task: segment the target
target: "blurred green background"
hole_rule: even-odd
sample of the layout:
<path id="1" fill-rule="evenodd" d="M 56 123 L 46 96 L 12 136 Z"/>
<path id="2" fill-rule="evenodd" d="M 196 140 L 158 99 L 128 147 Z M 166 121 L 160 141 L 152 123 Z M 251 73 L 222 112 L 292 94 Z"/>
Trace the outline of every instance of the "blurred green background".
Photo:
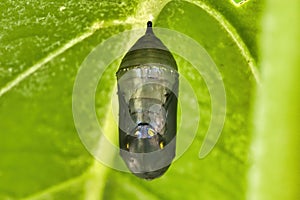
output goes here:
<path id="1" fill-rule="evenodd" d="M 33 200 L 68 199 L 84 199 L 88 200 L 109 199 L 231 199 L 300 199 L 300 136 L 299 122 L 300 118 L 300 58 L 298 49 L 300 44 L 299 19 L 300 2 L 293 0 L 286 2 L 275 0 L 260 1 L 256 0 L 241 1 L 221 0 L 196 0 L 178 1 L 159 0 L 91 1 L 79 0 L 38 1 L 30 0 L 25 1 L 1 0 L 0 5 L 0 160 L 0 200 L 21 199 Z M 204 81 L 187 62 L 177 56 L 180 74 L 186 78 L 193 88 L 197 97 L 201 116 L 196 138 L 182 157 L 175 161 L 165 175 L 152 181 L 146 181 L 129 174 L 108 168 L 96 161 L 85 148 L 78 137 L 74 124 L 72 113 L 72 90 L 77 71 L 85 58 L 96 46 L 110 37 L 125 30 L 136 28 L 144 28 L 146 22 L 153 17 L 154 26 L 167 28 L 181 32 L 191 37 L 204 47 L 216 64 L 224 81 L 227 101 L 225 125 L 218 143 L 210 154 L 202 160 L 197 157 L 210 121 L 211 108 L 210 97 Z M 101 80 L 105 84 L 98 88 L 95 101 L 100 124 L 105 127 L 110 127 L 113 123 L 107 114 L 111 107 L 111 96 L 115 82 L 115 74 L 119 61 L 115 61 L 106 71 Z M 114 138 L 118 133 L 112 128 L 108 134 Z"/>

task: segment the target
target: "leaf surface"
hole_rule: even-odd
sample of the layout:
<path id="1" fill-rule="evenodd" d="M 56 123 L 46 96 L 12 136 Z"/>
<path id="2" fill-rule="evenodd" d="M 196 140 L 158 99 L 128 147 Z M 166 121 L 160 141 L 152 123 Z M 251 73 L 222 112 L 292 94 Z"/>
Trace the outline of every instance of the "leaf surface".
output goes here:
<path id="1" fill-rule="evenodd" d="M 205 199 L 244 199 L 246 194 L 248 169 L 249 169 L 248 155 L 251 136 L 249 129 L 249 118 L 252 89 L 258 82 L 255 66 L 258 57 L 255 39 L 258 30 L 256 25 L 261 7 L 258 1 L 250 1 L 237 8 L 229 1 L 218 3 L 211 0 L 205 1 L 161 1 L 157 2 L 131 1 L 114 2 L 108 1 L 95 2 L 89 1 L 60 1 L 56 2 L 44 1 L 7 1 L 0 3 L 2 12 L 0 35 L 0 127 L 1 132 L 0 149 L 0 199 L 113 199 L 195 199 L 195 197 Z M 197 135 L 190 148 L 177 160 L 173 163 L 167 173 L 159 179 L 149 182 L 141 180 L 130 174 L 109 169 L 100 164 L 89 154 L 80 141 L 75 128 L 72 113 L 72 94 L 74 81 L 79 67 L 91 50 L 106 39 L 115 34 L 138 27 L 142 28 L 150 15 L 154 17 L 155 26 L 176 30 L 191 37 L 204 47 L 216 64 L 222 76 L 226 90 L 227 110 L 225 125 L 220 139 L 213 151 L 204 159 L 198 159 L 198 153 L 210 121 L 211 107 L 209 92 L 202 78 L 189 63 L 176 55 L 180 74 L 188 80 L 199 100 L 201 118 Z M 95 102 L 100 123 L 108 128 L 112 123 L 106 113 L 110 109 L 111 95 L 115 81 L 116 62 L 108 68 L 101 80 L 105 83 L 104 88 L 99 88 Z M 189 109 L 193 110 L 196 104 L 190 104 Z M 182 99 L 182 102 L 189 102 L 189 99 Z"/>

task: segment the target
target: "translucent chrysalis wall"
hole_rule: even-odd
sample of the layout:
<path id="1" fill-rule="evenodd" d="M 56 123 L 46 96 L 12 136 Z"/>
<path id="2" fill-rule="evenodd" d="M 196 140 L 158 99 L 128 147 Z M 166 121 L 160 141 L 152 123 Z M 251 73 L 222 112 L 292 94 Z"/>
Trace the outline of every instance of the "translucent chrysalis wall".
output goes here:
<path id="1" fill-rule="evenodd" d="M 152 28 L 152 23 L 148 21 L 146 32 L 131 48 L 124 57 L 117 72 L 118 95 L 119 101 L 119 138 L 120 154 L 128 167 L 132 173 L 139 177 L 147 179 L 153 179 L 158 177 L 165 173 L 175 156 L 176 140 L 176 128 L 177 108 L 178 86 L 179 82 L 176 62 L 173 56 L 167 48 L 154 34 Z"/>

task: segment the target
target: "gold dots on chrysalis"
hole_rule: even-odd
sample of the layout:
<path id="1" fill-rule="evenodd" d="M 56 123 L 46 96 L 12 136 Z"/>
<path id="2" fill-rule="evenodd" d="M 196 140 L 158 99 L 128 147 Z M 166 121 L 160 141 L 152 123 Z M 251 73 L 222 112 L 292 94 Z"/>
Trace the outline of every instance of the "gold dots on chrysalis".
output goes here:
<path id="1" fill-rule="evenodd" d="M 163 149 L 164 147 L 164 143 L 162 142 L 159 143 L 160 149 Z"/>
<path id="2" fill-rule="evenodd" d="M 155 133 L 154 132 L 152 129 L 148 129 L 148 135 L 152 137 Z"/>

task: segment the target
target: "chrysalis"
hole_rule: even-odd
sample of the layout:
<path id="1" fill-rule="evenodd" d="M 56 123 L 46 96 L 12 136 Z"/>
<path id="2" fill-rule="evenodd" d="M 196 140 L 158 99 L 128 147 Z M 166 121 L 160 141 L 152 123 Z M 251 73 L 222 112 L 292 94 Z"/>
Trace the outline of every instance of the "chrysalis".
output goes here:
<path id="1" fill-rule="evenodd" d="M 169 167 L 175 155 L 176 139 L 177 102 L 178 90 L 178 75 L 176 61 L 165 45 L 154 34 L 152 28 L 152 22 L 147 22 L 147 29 L 145 35 L 140 38 L 131 48 L 124 57 L 116 74 L 117 76 L 119 107 L 119 138 L 120 154 L 130 171 L 137 176 L 146 179 L 154 179 L 164 174 Z"/>

